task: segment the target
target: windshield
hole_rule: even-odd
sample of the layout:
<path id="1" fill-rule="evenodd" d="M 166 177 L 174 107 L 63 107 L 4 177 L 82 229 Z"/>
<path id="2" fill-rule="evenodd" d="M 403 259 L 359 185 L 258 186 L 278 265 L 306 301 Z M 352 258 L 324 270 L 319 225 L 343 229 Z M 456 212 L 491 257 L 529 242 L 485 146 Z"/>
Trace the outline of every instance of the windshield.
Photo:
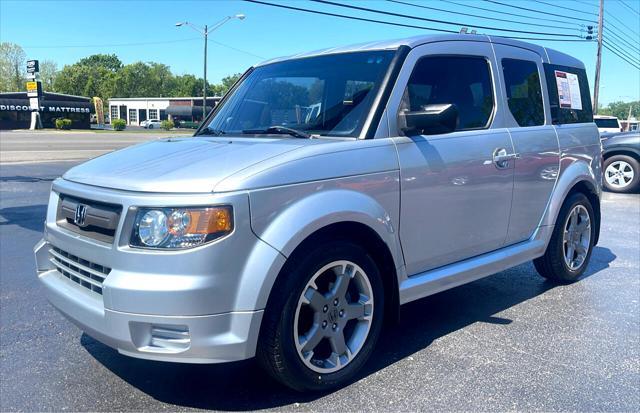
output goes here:
<path id="1" fill-rule="evenodd" d="M 261 66 L 253 70 L 216 112 L 201 133 L 249 134 L 261 131 L 283 133 L 281 127 L 303 131 L 307 134 L 354 137 L 358 136 L 393 56 L 394 51 L 375 51 L 338 54 L 291 60 Z"/>
<path id="2" fill-rule="evenodd" d="M 603 128 L 616 128 L 616 129 L 620 128 L 618 121 L 618 119 L 614 118 L 600 118 L 598 119 L 594 119 L 594 121 L 598 127 Z"/>

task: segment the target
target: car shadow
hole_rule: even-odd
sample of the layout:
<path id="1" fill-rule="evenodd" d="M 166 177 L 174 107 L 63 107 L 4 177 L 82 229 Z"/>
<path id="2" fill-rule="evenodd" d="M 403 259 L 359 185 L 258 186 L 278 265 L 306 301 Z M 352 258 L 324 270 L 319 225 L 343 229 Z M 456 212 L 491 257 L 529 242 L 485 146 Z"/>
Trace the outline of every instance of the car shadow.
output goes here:
<path id="1" fill-rule="evenodd" d="M 127 357 L 83 334 L 80 343 L 98 361 L 125 381 L 155 399 L 169 404 L 193 408 L 235 411 L 240 411 L 282 407 L 290 404 L 308 402 L 326 395 L 321 393 L 298 393 L 280 385 L 262 371 L 254 360 L 214 365 L 194 365 L 148 361 Z M 356 380 L 372 374 L 427 347 L 435 340 L 477 322 L 500 324 L 510 324 L 512 320 L 497 316 L 500 312 L 540 295 L 557 286 L 537 275 L 531 263 L 527 263 L 471 283 L 402 306 L 400 323 L 386 327 L 372 357 Z M 608 248 L 596 247 L 593 251 L 591 262 L 582 279 L 593 276 L 609 266 L 616 257 Z"/>
<path id="2" fill-rule="evenodd" d="M 38 205 L 34 205 L 14 207 L 9 207 L 0 209 L 0 226 L 16 225 L 29 230 L 41 232 L 44 230 L 44 221 L 46 216 L 47 206 L 46 204 L 42 204 Z"/>

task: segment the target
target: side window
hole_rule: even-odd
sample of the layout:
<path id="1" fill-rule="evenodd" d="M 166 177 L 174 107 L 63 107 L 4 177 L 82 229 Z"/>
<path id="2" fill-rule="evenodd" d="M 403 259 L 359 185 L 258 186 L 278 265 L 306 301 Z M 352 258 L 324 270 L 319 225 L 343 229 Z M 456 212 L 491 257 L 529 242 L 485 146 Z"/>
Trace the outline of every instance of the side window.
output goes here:
<path id="1" fill-rule="evenodd" d="M 487 128 L 494 108 L 494 103 L 490 69 L 488 61 L 482 57 L 464 56 L 434 56 L 423 58 L 417 62 L 409 80 L 403 99 L 401 110 L 410 111 L 419 111 L 424 110 L 425 106 L 437 104 L 453 104 L 457 108 L 459 116 L 456 131 Z"/>
<path id="2" fill-rule="evenodd" d="M 543 125 L 545 117 L 540 79 L 536 63 L 531 61 L 511 59 L 502 59 L 502 65 L 509 108 L 511 113 L 519 126 L 523 127 Z"/>
<path id="3" fill-rule="evenodd" d="M 593 122 L 593 115 L 588 82 L 585 70 L 580 68 L 544 63 L 544 67 L 550 103 L 550 107 L 553 124 L 588 123 Z"/>

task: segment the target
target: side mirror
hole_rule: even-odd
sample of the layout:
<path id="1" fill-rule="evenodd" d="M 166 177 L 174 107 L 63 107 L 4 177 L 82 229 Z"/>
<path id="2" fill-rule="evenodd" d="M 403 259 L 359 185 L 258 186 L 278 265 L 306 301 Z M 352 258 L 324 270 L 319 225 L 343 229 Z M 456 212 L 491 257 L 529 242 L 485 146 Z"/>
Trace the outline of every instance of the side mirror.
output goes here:
<path id="1" fill-rule="evenodd" d="M 399 117 L 400 127 L 403 133 L 408 136 L 419 134 L 422 135 L 428 135 L 449 133 L 455 131 L 458 121 L 458 110 L 454 104 L 434 104 L 423 106 L 421 111 L 409 111 L 400 113 Z"/>

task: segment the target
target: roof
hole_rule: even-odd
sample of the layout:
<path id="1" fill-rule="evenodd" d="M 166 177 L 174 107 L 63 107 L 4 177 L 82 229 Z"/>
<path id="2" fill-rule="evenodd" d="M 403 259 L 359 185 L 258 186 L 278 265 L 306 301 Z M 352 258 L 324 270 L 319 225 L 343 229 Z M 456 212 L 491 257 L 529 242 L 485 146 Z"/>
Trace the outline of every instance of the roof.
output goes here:
<path id="1" fill-rule="evenodd" d="M 201 100 L 204 98 L 201 96 L 197 97 L 141 97 L 125 98 L 113 97 L 108 100 L 129 101 L 136 101 L 145 100 L 156 101 L 163 100 L 161 101 L 170 100 Z M 207 99 L 221 99 L 221 96 L 208 96 Z"/>
<path id="2" fill-rule="evenodd" d="M 66 94 L 43 91 L 44 98 L 64 98 L 61 100 L 78 101 L 84 101 L 91 100 L 91 98 L 87 97 Z M 0 98 L 11 99 L 28 99 L 27 92 L 25 91 L 18 92 L 6 92 L 0 93 Z"/>
<path id="3" fill-rule="evenodd" d="M 509 45 L 526 49 L 533 51 L 540 55 L 544 62 L 561 65 L 584 68 L 583 63 L 577 59 L 571 56 L 558 51 L 535 44 L 498 36 L 493 36 L 478 34 L 434 34 L 430 35 L 423 35 L 400 39 L 370 42 L 324 49 L 287 56 L 268 60 L 261 63 L 258 66 L 264 65 L 286 60 L 333 54 L 364 51 L 385 50 L 394 50 L 404 46 L 414 48 L 423 44 L 446 41 L 464 41 L 485 42 Z"/>

